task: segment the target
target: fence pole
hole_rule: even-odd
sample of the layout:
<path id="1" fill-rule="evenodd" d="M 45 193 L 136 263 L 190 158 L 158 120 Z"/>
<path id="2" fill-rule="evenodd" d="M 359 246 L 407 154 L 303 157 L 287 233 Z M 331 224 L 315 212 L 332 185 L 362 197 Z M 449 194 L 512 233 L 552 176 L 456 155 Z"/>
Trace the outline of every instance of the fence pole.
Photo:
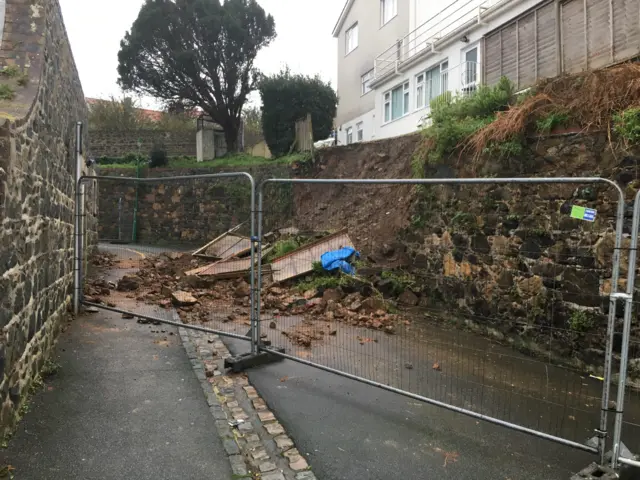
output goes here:
<path id="1" fill-rule="evenodd" d="M 624 299 L 625 305 L 619 379 L 617 395 L 614 428 L 612 440 L 613 446 L 613 454 L 611 460 L 611 467 L 616 470 L 619 466 L 619 457 L 621 449 L 621 437 L 627 374 L 629 346 L 630 341 L 631 319 L 633 307 L 633 299 L 636 267 L 637 251 L 640 223 L 640 191 L 635 195 L 632 225 L 632 234 L 629 252 L 627 283 L 626 294 L 620 294 L 619 297 Z"/>
<path id="2" fill-rule="evenodd" d="M 624 199 L 624 194 L 618 185 L 614 184 L 619 194 L 616 222 L 616 237 L 613 258 L 610 299 L 605 357 L 603 389 L 601 407 L 601 416 L 599 429 L 597 430 L 600 458 L 600 463 L 604 466 L 607 449 L 607 441 L 608 415 L 611 381 L 613 349 L 617 303 L 620 296 L 618 289 L 620 265 L 620 251 L 622 244 L 622 240 L 625 204 Z"/>
<path id="3" fill-rule="evenodd" d="M 257 230 L 258 248 L 260 249 L 260 253 L 257 264 L 257 293 L 255 301 L 256 303 L 256 321 L 254 330 L 256 338 L 256 351 L 254 352 L 252 344 L 252 353 L 258 353 L 260 345 L 261 331 L 260 325 L 261 319 L 261 304 L 262 282 L 262 253 L 261 255 L 263 232 L 263 192 L 264 182 L 258 186 L 258 200 L 257 223 Z"/>
<path id="4" fill-rule="evenodd" d="M 74 231 L 74 284 L 73 307 L 74 314 L 77 315 L 79 311 L 82 285 L 81 272 L 81 249 L 82 244 L 81 205 L 82 200 L 80 186 L 80 180 L 82 176 L 82 130 L 83 126 L 82 122 L 77 122 L 76 127 L 76 167 L 74 187 L 75 189 L 75 208 Z"/>
<path id="5" fill-rule="evenodd" d="M 256 280 L 255 276 L 256 270 L 256 253 L 261 260 L 261 245 L 256 234 L 255 190 L 256 186 L 253 177 L 250 177 L 251 191 L 251 205 L 250 224 L 251 247 L 250 260 L 251 264 L 250 269 L 250 302 L 251 354 L 258 354 L 259 330 L 259 319 L 256 310 Z"/>

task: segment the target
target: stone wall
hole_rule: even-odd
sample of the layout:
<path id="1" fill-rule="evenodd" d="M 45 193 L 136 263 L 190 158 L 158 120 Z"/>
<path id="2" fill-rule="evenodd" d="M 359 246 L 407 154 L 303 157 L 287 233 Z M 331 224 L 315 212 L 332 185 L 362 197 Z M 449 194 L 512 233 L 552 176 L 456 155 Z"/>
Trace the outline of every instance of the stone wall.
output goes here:
<path id="1" fill-rule="evenodd" d="M 15 100 L 0 102 L 0 116 L 3 122 L 0 132 L 0 222 L 0 328 L 0 426 L 5 433 L 13 424 L 31 381 L 38 373 L 53 348 L 70 303 L 73 277 L 73 225 L 74 221 L 75 127 L 77 121 L 86 122 L 87 114 L 84 97 L 57 0 L 7 0 L 5 25 L 0 54 L 0 66 L 17 64 L 28 77 L 28 84 L 17 91 Z M 88 230 L 95 230 L 95 204 L 88 203 Z"/>
<path id="2" fill-rule="evenodd" d="M 194 131 L 174 132 L 155 130 L 129 131 L 115 131 L 91 130 L 91 140 L 88 154 L 92 157 L 97 158 L 104 156 L 111 157 L 121 157 L 131 153 L 139 152 L 144 155 L 149 155 L 156 142 L 163 144 L 170 157 L 181 156 L 196 156 L 196 132 L 194 127 Z"/>
<path id="3" fill-rule="evenodd" d="M 99 182 L 99 203 L 100 207 L 98 227 L 100 239 L 131 241 L 134 236 L 133 229 L 137 190 L 136 240 L 141 243 L 157 245 L 182 245 L 195 246 L 203 244 L 239 224 L 244 223 L 240 233 L 248 235 L 250 231 L 251 195 L 250 183 L 245 176 L 210 180 L 155 181 L 151 183 L 141 183 L 137 188 L 133 182 L 105 180 Z M 227 168 L 174 169 L 144 169 L 141 175 L 146 178 L 211 174 L 236 171 L 245 171 L 253 176 L 257 183 L 268 177 L 287 177 L 291 174 L 290 167 L 275 165 L 234 170 Z M 135 177 L 135 170 L 118 168 L 112 169 L 101 168 L 100 176 Z M 285 204 L 291 204 L 288 199 Z"/>
<path id="4" fill-rule="evenodd" d="M 393 297 L 400 290 L 411 291 L 402 299 L 435 322 L 451 322 L 487 335 L 534 355 L 542 355 L 584 370 L 598 372 L 602 370 L 614 246 L 617 198 L 615 189 L 605 184 L 504 185 L 456 185 L 420 187 L 402 186 L 301 185 L 295 189 L 291 225 L 329 229 L 347 227 L 352 240 L 374 268 L 394 271 L 374 280 L 378 289 Z M 629 243 L 631 202 L 640 185 L 639 152 L 627 151 L 620 145 L 610 142 L 604 132 L 587 135 L 568 134 L 532 139 L 522 157 L 509 159 L 457 157 L 438 165 L 429 165 L 424 173 L 427 178 L 475 177 L 518 177 L 600 176 L 616 181 L 626 194 L 625 245 Z M 305 174 L 313 177 L 372 178 L 410 178 L 411 164 L 421 136 L 415 135 L 382 141 L 325 150 L 321 162 Z M 595 223 L 570 218 L 573 205 L 597 209 Z M 622 251 L 620 289 L 626 286 L 628 251 Z M 633 348 L 632 358 L 639 357 L 631 365 L 640 366 L 640 349 Z M 634 345 L 638 345 L 640 330 L 633 326 Z M 640 379 L 640 367 L 633 374 Z"/>

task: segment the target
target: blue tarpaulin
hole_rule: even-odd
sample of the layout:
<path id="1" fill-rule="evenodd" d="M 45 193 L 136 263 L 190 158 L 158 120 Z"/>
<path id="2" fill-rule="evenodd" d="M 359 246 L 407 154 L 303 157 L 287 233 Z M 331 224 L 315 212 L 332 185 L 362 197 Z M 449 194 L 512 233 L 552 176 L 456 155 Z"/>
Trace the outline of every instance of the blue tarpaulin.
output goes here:
<path id="1" fill-rule="evenodd" d="M 342 249 L 327 252 L 321 255 L 321 263 L 323 268 L 328 271 L 333 271 L 339 269 L 346 274 L 355 275 L 355 268 L 348 262 L 353 258 L 359 258 L 361 254 L 351 247 L 343 247 Z"/>

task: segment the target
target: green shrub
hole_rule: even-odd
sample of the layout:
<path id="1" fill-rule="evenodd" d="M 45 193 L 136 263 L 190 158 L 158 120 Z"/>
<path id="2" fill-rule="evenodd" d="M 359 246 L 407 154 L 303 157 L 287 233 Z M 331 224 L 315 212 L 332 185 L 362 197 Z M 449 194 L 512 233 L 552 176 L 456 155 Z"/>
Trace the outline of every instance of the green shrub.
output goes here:
<path id="1" fill-rule="evenodd" d="M 569 325 L 571 330 L 582 333 L 592 329 L 595 325 L 595 320 L 593 316 L 588 312 L 577 310 L 572 313 L 569 321 Z"/>
<path id="2" fill-rule="evenodd" d="M 381 278 L 390 282 L 391 292 L 395 297 L 401 294 L 406 290 L 411 288 L 415 286 L 415 279 L 409 274 L 403 271 L 390 271 L 386 270 L 381 273 Z"/>
<path id="3" fill-rule="evenodd" d="M 563 112 L 553 112 L 537 120 L 536 123 L 537 130 L 542 133 L 548 133 L 552 131 L 558 127 L 564 126 L 569 122 L 569 117 L 567 113 Z"/>
<path id="4" fill-rule="evenodd" d="M 0 84 L 0 100 L 12 100 L 15 96 L 15 92 L 13 88 L 9 85 L 5 84 Z"/>
<path id="5" fill-rule="evenodd" d="M 288 154 L 295 141 L 295 122 L 311 113 L 314 141 L 328 138 L 333 128 L 333 120 L 336 114 L 338 99 L 336 93 L 329 83 L 325 83 L 319 76 L 311 77 L 291 73 L 289 69 L 285 68 L 278 74 L 264 78 L 260 81 L 259 88 L 262 104 L 262 123 L 265 140 L 272 154 L 277 157 Z"/>
<path id="6" fill-rule="evenodd" d="M 149 166 L 152 168 L 167 166 L 169 162 L 169 160 L 166 149 L 162 145 L 157 145 L 153 147 L 150 153 L 150 159 Z"/>
<path id="7" fill-rule="evenodd" d="M 0 70 L 0 74 L 8 78 L 13 78 L 17 77 L 21 74 L 21 70 L 19 66 L 17 65 L 7 65 Z"/>
<path id="8" fill-rule="evenodd" d="M 97 159 L 98 165 L 135 165 L 139 163 L 144 165 L 147 161 L 147 158 L 141 155 L 134 153 L 130 153 L 122 157 L 117 157 L 103 156 Z"/>
<path id="9" fill-rule="evenodd" d="M 451 98 L 450 92 L 446 92 L 432 101 L 430 117 L 433 123 L 423 131 L 429 147 L 426 155 L 426 160 L 431 163 L 439 163 L 450 156 L 459 149 L 463 142 L 481 128 L 493 122 L 497 112 L 506 110 L 515 99 L 514 88 L 510 81 L 503 77 L 498 84 L 493 87 L 481 86 L 473 95 Z M 414 176 L 418 175 L 420 171 L 419 158 L 413 165 Z"/>
<path id="10" fill-rule="evenodd" d="M 521 139 L 513 139 L 499 143 L 492 143 L 482 151 L 483 153 L 492 157 L 500 159 L 506 159 L 521 156 L 524 150 L 524 147 Z"/>
<path id="11" fill-rule="evenodd" d="M 640 107 L 633 107 L 614 115 L 613 119 L 614 123 L 614 132 L 618 135 L 628 144 L 634 145 L 640 143 Z"/>

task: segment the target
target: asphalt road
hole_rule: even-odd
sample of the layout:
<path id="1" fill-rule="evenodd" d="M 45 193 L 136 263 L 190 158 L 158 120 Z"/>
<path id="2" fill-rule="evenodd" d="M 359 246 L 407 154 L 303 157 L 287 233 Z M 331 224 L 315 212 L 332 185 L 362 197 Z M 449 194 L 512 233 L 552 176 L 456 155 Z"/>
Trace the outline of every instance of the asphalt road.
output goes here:
<path id="1" fill-rule="evenodd" d="M 192 480 L 231 479 L 231 470 L 201 388 L 175 330 L 167 326 L 140 325 L 133 320 L 124 320 L 117 314 L 103 311 L 76 319 L 61 337 L 58 346 L 60 369 L 33 398 L 29 411 L 19 426 L 7 449 L 0 451 L 0 460 L 13 466 L 16 480 L 173 480 L 181 478 Z"/>
<path id="2" fill-rule="evenodd" d="M 343 480 L 359 478 L 373 480 L 406 479 L 547 480 L 566 480 L 593 461 L 592 455 L 412 400 L 405 397 L 290 361 L 284 361 L 249 371 L 249 379 L 295 441 L 300 451 L 304 453 L 320 480 Z M 245 351 L 246 346 L 242 341 L 226 340 L 233 353 Z M 639 478 L 632 473 L 626 478 Z"/>

